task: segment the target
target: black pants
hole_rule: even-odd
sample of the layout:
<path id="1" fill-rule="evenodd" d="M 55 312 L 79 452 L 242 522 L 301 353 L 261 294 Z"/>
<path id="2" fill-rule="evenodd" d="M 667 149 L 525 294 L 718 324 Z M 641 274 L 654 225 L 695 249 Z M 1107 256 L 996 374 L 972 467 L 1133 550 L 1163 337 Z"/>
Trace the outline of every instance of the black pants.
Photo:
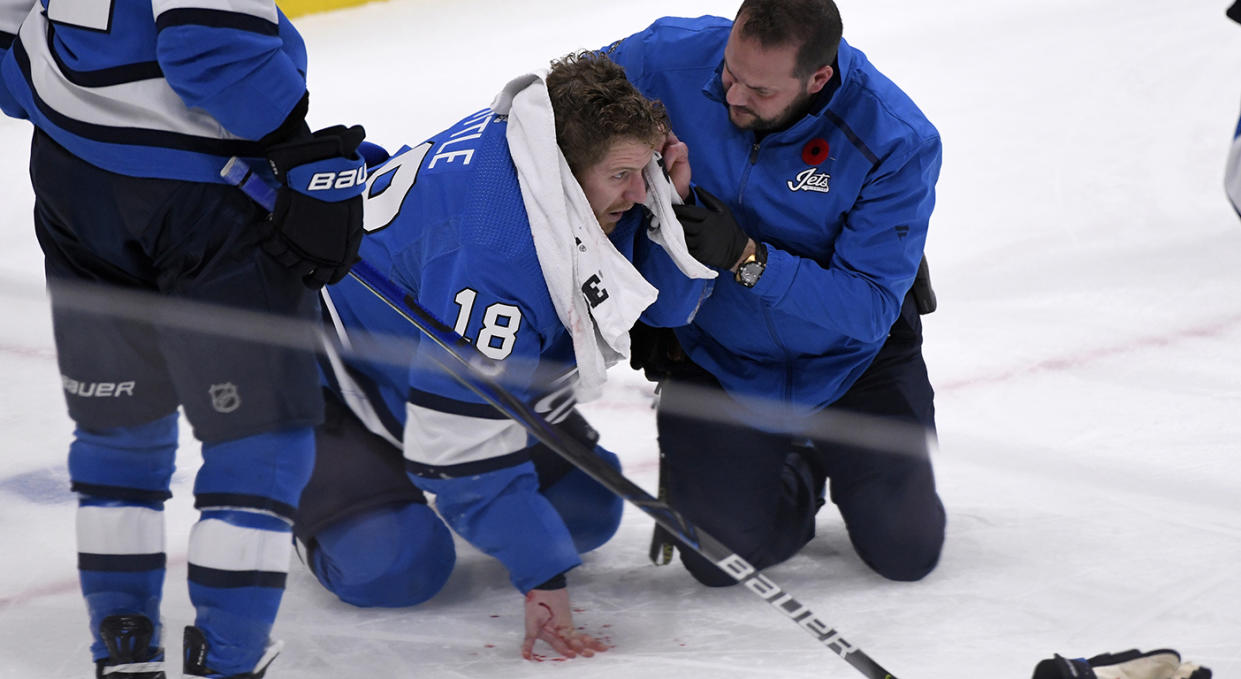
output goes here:
<path id="1" fill-rule="evenodd" d="M 857 553 L 874 570 L 889 579 L 911 581 L 925 577 L 937 564 L 944 537 L 945 513 L 936 489 L 928 451 L 891 453 L 797 435 L 768 433 L 742 422 L 708 421 L 682 414 L 701 410 L 701 398 L 727 398 L 715 377 L 691 363 L 662 384 L 657 424 L 669 503 L 697 525 L 760 569 L 782 562 L 797 553 L 815 534 L 815 518 L 825 478 L 830 479 L 831 500 L 839 509 Z M 829 407 L 831 411 L 863 413 L 920 425 L 934 435 L 933 393 L 921 353 L 921 324 L 911 297 L 906 298 L 902 313 L 876 360 L 843 397 Z M 723 586 L 737 582 L 698 554 L 682 548 L 682 562 L 694 577 L 706 585 Z M 801 455 L 805 464 L 789 464 L 791 455 Z"/>
<path id="2" fill-rule="evenodd" d="M 227 185 L 132 177 L 108 172 L 84 162 L 37 130 L 32 141 L 30 169 L 36 199 L 34 219 L 51 293 L 56 347 L 70 415 L 82 428 L 99 429 L 146 424 L 183 408 L 199 439 L 207 442 L 229 440 L 280 429 L 313 425 L 320 420 L 322 407 L 313 352 L 263 341 L 262 322 L 249 315 L 243 324 L 227 312 L 242 311 L 305 322 L 295 333 L 305 348 L 313 346 L 317 298 L 294 273 L 263 252 L 258 243 L 268 230 L 264 214 L 241 191 Z M 254 331 L 257 339 L 236 336 L 242 328 Z M 173 323 L 174 311 L 185 315 Z"/>

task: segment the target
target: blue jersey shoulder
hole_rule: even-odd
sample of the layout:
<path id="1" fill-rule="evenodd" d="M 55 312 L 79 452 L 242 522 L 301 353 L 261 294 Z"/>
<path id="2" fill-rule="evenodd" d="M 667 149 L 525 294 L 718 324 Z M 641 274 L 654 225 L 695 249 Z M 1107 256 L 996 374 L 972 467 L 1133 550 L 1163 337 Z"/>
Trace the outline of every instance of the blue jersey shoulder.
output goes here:
<path id="1" fill-rule="evenodd" d="M 137 0 L 121 3 L 45 2 L 41 12 L 29 12 L 16 27 L 10 5 L 0 6 L 0 104 L 6 113 L 32 122 L 76 156 L 106 170 L 131 176 L 221 183 L 220 170 L 231 156 L 262 157 L 265 149 L 256 142 L 276 130 L 298 107 L 306 92 L 306 49 L 301 37 L 271 0 L 253 0 L 227 6 L 211 2 L 154 3 Z"/>

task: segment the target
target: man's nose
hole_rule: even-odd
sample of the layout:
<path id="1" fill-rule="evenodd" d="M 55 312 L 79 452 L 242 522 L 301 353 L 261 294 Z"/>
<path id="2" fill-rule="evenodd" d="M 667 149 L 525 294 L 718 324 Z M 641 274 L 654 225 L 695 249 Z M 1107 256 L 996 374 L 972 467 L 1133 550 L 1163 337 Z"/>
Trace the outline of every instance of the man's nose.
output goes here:
<path id="1" fill-rule="evenodd" d="M 623 196 L 627 201 L 640 204 L 646 202 L 646 185 L 644 175 L 640 172 L 636 172 L 631 174 L 629 181 L 625 189 Z"/>
<path id="2" fill-rule="evenodd" d="M 744 92 L 744 88 L 734 83 L 726 89 L 726 101 L 730 106 L 747 107 L 749 101 Z"/>

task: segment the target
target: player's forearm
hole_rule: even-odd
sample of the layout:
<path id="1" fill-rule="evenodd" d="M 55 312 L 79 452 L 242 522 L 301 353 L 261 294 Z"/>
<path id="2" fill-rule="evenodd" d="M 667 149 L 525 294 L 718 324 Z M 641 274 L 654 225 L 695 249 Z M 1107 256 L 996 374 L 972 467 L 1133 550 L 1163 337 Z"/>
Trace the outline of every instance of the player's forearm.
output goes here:
<path id="1" fill-rule="evenodd" d="M 531 463 L 524 463 L 516 467 L 455 479 L 418 479 L 419 485 L 436 494 L 436 508 L 454 531 L 477 548 L 500 561 L 509 572 L 513 585 L 524 593 L 581 563 L 572 538 L 558 513 L 538 491 L 538 480 Z"/>

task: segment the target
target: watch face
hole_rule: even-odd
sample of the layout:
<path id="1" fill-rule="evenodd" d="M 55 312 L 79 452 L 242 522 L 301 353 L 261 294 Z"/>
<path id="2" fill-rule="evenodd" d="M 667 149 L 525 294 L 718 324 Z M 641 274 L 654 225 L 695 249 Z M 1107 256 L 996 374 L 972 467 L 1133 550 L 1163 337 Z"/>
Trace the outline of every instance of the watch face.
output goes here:
<path id="1" fill-rule="evenodd" d="M 757 282 L 761 276 L 765 268 L 763 263 L 755 261 L 751 261 L 746 263 L 738 269 L 738 277 L 741 284 L 747 287 L 753 287 Z"/>

